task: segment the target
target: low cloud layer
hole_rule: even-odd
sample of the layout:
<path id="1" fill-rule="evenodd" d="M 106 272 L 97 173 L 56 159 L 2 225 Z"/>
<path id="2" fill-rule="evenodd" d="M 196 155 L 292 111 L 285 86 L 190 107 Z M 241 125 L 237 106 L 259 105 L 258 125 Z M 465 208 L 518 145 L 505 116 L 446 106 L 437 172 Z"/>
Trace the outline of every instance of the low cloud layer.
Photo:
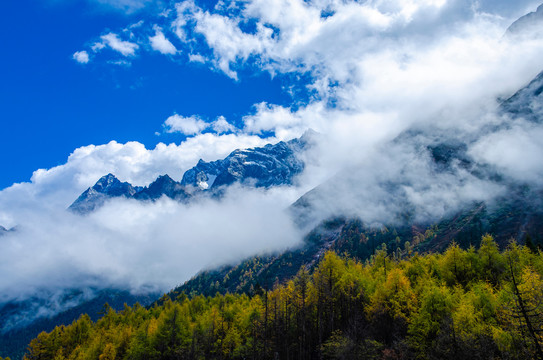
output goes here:
<path id="1" fill-rule="evenodd" d="M 14 233 L 1 239 L 3 251 L 0 256 L 0 273 L 4 274 L 0 281 L 0 302 L 33 295 L 35 291 L 43 287 L 54 289 L 75 288 L 79 286 L 104 286 L 139 291 L 143 289 L 165 291 L 186 280 L 204 267 L 210 267 L 231 263 L 241 258 L 265 251 L 278 251 L 297 243 L 300 238 L 284 210 L 297 194 L 279 189 L 269 192 L 232 188 L 221 201 L 208 200 L 189 205 L 184 205 L 166 198 L 153 203 L 116 199 L 88 216 L 80 216 L 63 211 L 30 214 Z"/>

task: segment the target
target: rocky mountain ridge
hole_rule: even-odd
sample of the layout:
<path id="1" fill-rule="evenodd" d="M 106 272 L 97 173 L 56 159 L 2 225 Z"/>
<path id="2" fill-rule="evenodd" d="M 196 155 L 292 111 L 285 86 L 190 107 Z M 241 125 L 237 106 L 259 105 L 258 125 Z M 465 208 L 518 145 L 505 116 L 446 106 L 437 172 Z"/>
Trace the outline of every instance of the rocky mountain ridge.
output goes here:
<path id="1" fill-rule="evenodd" d="M 221 190 L 235 183 L 260 188 L 265 188 L 284 185 L 292 185 L 296 178 L 304 169 L 305 165 L 299 155 L 312 146 L 316 133 L 309 129 L 302 137 L 285 142 L 281 141 L 276 144 L 269 144 L 259 148 L 239 149 L 232 152 L 225 159 L 207 162 L 200 159 L 197 165 L 185 172 L 180 182 L 176 182 L 168 175 L 161 175 L 147 187 L 136 187 L 127 182 L 122 182 L 110 173 L 99 179 L 96 184 L 86 190 L 69 206 L 69 210 L 82 215 L 93 211 L 103 205 L 108 199 L 122 197 L 145 201 L 154 201 L 164 196 L 183 202 L 199 196 L 220 196 Z"/>
<path id="2" fill-rule="evenodd" d="M 543 32 L 542 23 L 543 25 L 543 4 L 541 4 L 536 11 L 527 14 L 523 16 L 514 22 L 507 30 L 506 35 L 509 36 L 534 36 L 532 37 L 540 36 Z"/>

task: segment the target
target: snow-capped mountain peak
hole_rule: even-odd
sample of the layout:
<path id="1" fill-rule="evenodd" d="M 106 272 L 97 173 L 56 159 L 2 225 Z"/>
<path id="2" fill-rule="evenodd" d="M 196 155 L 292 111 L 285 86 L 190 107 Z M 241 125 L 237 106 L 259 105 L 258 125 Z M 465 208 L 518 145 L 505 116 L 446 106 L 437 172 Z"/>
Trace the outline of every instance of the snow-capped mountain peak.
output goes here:
<path id="1" fill-rule="evenodd" d="M 316 133 L 308 130 L 302 137 L 285 142 L 281 142 L 250 149 L 238 149 L 229 154 L 225 159 L 208 162 L 200 159 L 196 165 L 184 173 L 181 181 L 177 182 L 167 175 L 161 175 L 155 181 L 145 188 L 135 187 L 128 183 L 122 182 L 112 174 L 106 175 L 99 179 L 95 185 L 87 190 L 68 208 L 78 213 L 87 213 L 94 210 L 110 198 L 119 197 L 133 198 L 137 200 L 148 200 L 153 201 L 165 196 L 172 199 L 185 202 L 199 194 L 209 193 L 214 196 L 220 196 L 220 189 L 235 183 L 240 183 L 247 186 L 268 188 L 273 186 L 292 185 L 295 181 L 296 176 L 302 172 L 305 165 L 299 155 L 311 146 Z"/>
<path id="2" fill-rule="evenodd" d="M 103 205 L 107 199 L 117 197 L 124 197 L 129 198 L 136 194 L 137 189 L 127 182 L 122 182 L 113 175 L 114 174 L 109 173 L 98 180 L 95 185 L 84 192 L 70 205 L 69 209 L 77 213 L 81 213 L 81 214 L 90 212 Z"/>

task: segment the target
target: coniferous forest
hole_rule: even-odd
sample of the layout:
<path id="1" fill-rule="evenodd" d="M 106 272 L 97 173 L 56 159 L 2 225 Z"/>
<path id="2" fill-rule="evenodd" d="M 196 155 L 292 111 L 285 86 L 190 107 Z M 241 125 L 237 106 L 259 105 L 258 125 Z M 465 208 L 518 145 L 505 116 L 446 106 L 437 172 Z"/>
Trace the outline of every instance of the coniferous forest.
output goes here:
<path id="1" fill-rule="evenodd" d="M 502 252 L 490 235 L 482 237 L 480 248 L 463 249 L 454 243 L 442 254 L 407 253 L 400 257 L 389 256 L 384 246 L 364 263 L 330 251 L 325 253 L 311 272 L 302 267 L 293 279 L 268 289 L 257 286 L 251 294 L 218 294 L 212 297 L 182 293 L 174 299 L 165 296 L 151 307 L 145 308 L 138 305 L 117 312 L 105 305 L 102 318 L 94 323 L 85 314 L 70 325 L 57 327 L 50 333 L 42 333 L 30 343 L 25 359 L 100 359 L 417 359 L 543 359 L 543 279 L 543 252 L 532 246 L 521 246 L 512 241 Z"/>

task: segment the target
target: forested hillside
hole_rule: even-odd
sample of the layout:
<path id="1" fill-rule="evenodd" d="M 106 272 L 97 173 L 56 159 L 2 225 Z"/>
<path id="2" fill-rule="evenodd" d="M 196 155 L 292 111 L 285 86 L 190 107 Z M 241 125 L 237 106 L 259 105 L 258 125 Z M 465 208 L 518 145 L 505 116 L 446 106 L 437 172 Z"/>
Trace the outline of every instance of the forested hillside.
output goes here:
<path id="1" fill-rule="evenodd" d="M 368 225 L 359 218 L 336 217 L 322 222 L 306 235 L 301 245 L 278 254 L 254 256 L 237 264 L 202 271 L 191 279 L 173 290 L 169 295 L 175 298 L 180 292 L 200 294 L 211 296 L 217 292 L 224 294 L 228 292 L 245 293 L 252 294 L 257 285 L 268 290 L 277 282 L 281 282 L 294 276 L 302 265 L 310 271 L 317 264 L 319 257 L 329 250 L 364 262 L 375 254 L 376 250 L 385 246 L 389 256 L 398 259 L 415 252 L 444 252 L 453 240 L 463 249 L 467 249 L 471 246 L 479 247 L 483 234 L 491 233 L 500 249 L 505 249 L 511 238 L 521 244 L 529 243 L 533 246 L 543 246 L 543 207 L 541 194 L 527 189 L 511 189 L 508 196 L 504 196 L 490 204 L 474 203 L 460 211 L 443 218 L 435 223 L 410 221 L 408 217 L 402 222 L 379 227 Z"/>
<path id="2" fill-rule="evenodd" d="M 10 356 L 12 360 L 22 359 L 28 343 L 42 331 L 50 331 L 60 324 L 68 324 L 77 319 L 83 314 L 89 315 L 90 319 L 97 320 L 101 317 L 103 304 L 107 302 L 113 309 L 121 310 L 125 304 L 133 304 L 137 303 L 145 305 L 153 303 L 160 294 L 136 295 L 131 294 L 127 291 L 111 291 L 99 291 L 91 300 L 85 301 L 79 305 L 70 308 L 54 316 L 44 317 L 23 327 L 11 329 L 0 333 L 0 359 L 4 356 Z M 9 320 L 9 313 L 7 306 L 0 309 L 0 324 L 7 325 L 7 320 Z M 27 310 L 26 314 L 32 314 L 32 310 Z M 13 309 L 14 313 L 18 309 Z"/>
<path id="3" fill-rule="evenodd" d="M 102 318 L 94 324 L 86 315 L 68 326 L 59 326 L 49 333 L 42 333 L 31 342 L 26 359 L 278 359 L 495 359 L 543 359 L 541 348 L 543 341 L 543 314 L 539 308 L 543 298 L 543 253 L 539 250 L 511 242 L 502 253 L 492 237 L 488 235 L 483 237 L 480 247 L 464 250 L 454 243 L 442 254 L 405 253 L 400 256 L 389 256 L 385 249 L 379 249 L 365 263 L 331 252 L 324 254 L 310 273 L 303 266 L 294 278 L 267 291 L 258 286 L 252 294 L 218 294 L 212 297 L 181 294 L 175 298 L 162 298 L 162 304 L 149 308 L 137 306 L 118 312 L 106 307 Z"/>

